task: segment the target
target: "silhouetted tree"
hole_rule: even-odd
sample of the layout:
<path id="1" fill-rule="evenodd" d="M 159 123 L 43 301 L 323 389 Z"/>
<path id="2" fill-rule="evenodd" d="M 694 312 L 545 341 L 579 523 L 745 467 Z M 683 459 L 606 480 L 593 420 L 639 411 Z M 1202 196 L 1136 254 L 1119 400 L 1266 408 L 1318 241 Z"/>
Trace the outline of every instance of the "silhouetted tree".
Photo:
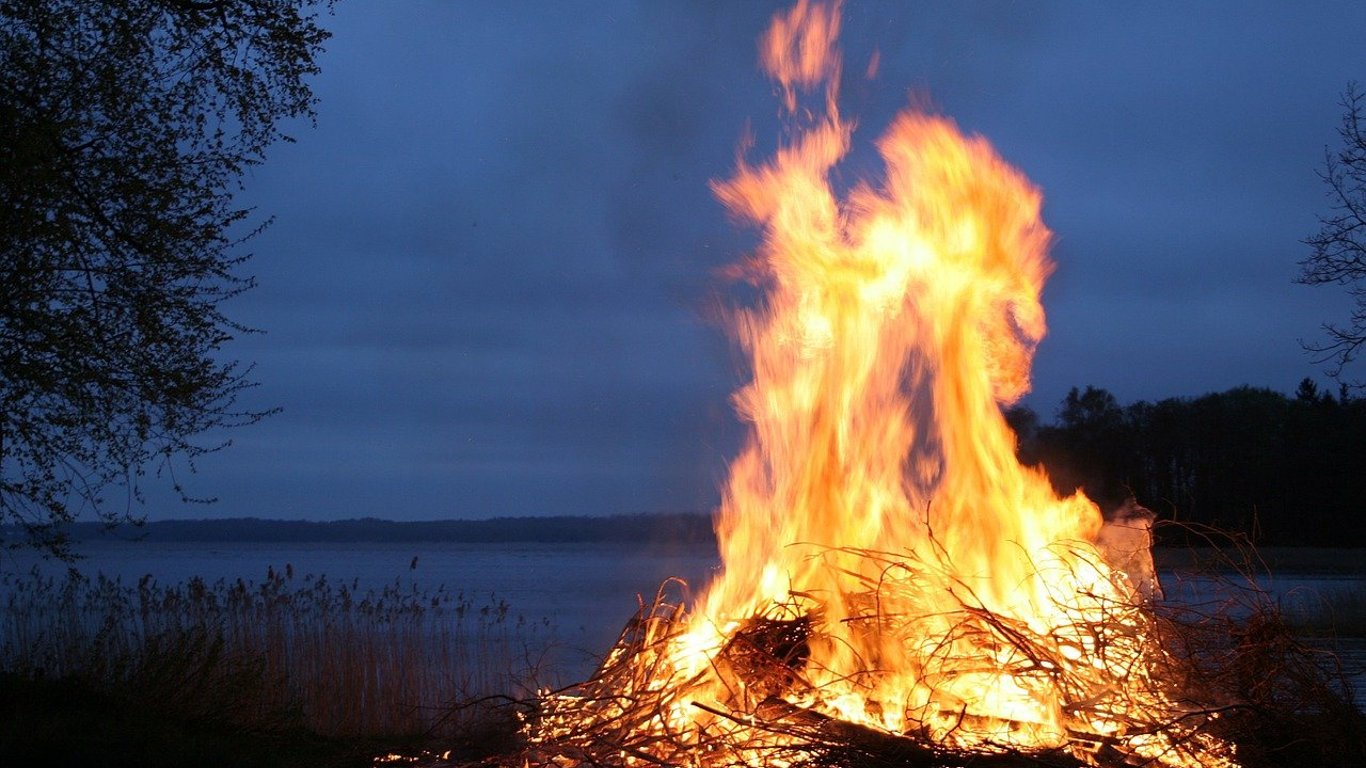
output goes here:
<path id="1" fill-rule="evenodd" d="M 1284 470 L 1286 456 L 1281 448 L 1288 401 L 1284 395 L 1265 388 L 1239 387 L 1224 392 L 1207 394 L 1191 401 L 1186 427 L 1193 449 L 1194 468 L 1191 501 L 1199 506 L 1191 511 L 1191 518 L 1227 530 L 1253 532 L 1265 527 L 1265 518 L 1284 504 L 1285 481 Z"/>
<path id="2" fill-rule="evenodd" d="M 250 369 L 220 357 L 223 344 L 247 329 L 224 316 L 220 304 L 253 285 L 239 270 L 246 257 L 237 247 L 254 233 L 233 198 L 245 169 L 262 161 L 266 147 L 283 138 L 281 120 L 312 116 L 315 100 L 305 79 L 319 71 L 315 59 L 328 35 L 316 24 L 316 0 L 0 0 L 0 524 L 19 527 L 26 535 L 6 541 L 9 546 L 35 545 L 66 556 L 61 525 L 87 512 L 111 524 L 135 519 L 145 472 L 171 472 L 173 459 L 192 465 L 195 457 L 221 446 L 218 429 L 257 421 L 265 412 L 237 405 Z M 115 504 L 104 498 L 111 490 L 122 496 Z"/>
<path id="3" fill-rule="evenodd" d="M 1311 403 L 1318 402 L 1320 398 L 1320 391 L 1317 383 L 1311 378 L 1307 377 L 1302 379 L 1295 392 L 1295 398 L 1300 401 Z"/>
<path id="4" fill-rule="evenodd" d="M 1128 407 L 1127 411 L 1135 439 L 1134 452 L 1138 458 L 1140 468 L 1132 482 L 1133 492 L 1143 505 L 1168 518 L 1188 516 L 1195 505 L 1194 485 L 1196 472 L 1195 451 L 1190 434 L 1188 401 L 1177 398 L 1168 398 L 1155 403 L 1139 402 Z"/>
<path id="5" fill-rule="evenodd" d="M 1306 344 L 1306 348 L 1318 355 L 1318 362 L 1329 363 L 1331 375 L 1337 377 L 1355 359 L 1366 339 L 1366 285 L 1361 284 L 1366 275 L 1366 113 L 1366 96 L 1351 82 L 1343 93 L 1341 101 L 1344 112 L 1338 131 L 1343 146 L 1336 150 L 1326 149 L 1324 166 L 1319 174 L 1329 189 L 1330 213 L 1319 217 L 1320 230 L 1305 241 L 1312 251 L 1300 264 L 1299 282 L 1311 285 L 1334 284 L 1346 286 L 1355 303 L 1347 324 L 1327 323 L 1323 326 L 1327 336 L 1327 341 Z"/>
<path id="6" fill-rule="evenodd" d="M 1040 457 L 1048 469 L 1055 486 L 1060 492 L 1069 493 L 1079 487 L 1108 511 L 1130 498 L 1134 442 L 1123 410 L 1112 392 L 1088 385 L 1083 391 L 1072 387 L 1057 413 L 1057 424 L 1039 429 Z"/>

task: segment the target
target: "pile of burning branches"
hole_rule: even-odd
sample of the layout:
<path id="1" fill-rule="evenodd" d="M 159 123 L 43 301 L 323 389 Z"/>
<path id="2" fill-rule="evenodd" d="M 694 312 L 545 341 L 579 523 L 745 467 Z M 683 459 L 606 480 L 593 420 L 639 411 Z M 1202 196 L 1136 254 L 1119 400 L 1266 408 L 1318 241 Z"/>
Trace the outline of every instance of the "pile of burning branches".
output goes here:
<path id="1" fill-rule="evenodd" d="M 1227 561 L 1201 578 L 1219 580 L 1209 602 L 1148 600 L 1131 606 L 1115 605 L 1111 616 L 1070 630 L 1039 633 L 964 599 L 952 615 L 921 617 L 877 615 L 878 596 L 889 584 L 867 584 L 865 626 L 904 633 L 925 620 L 953 629 L 934 643 L 945 652 L 925 663 L 926 678 L 971 674 L 973 668 L 947 654 L 955 638 L 993 644 L 1013 659 L 1013 672 L 1053 687 L 1067 702 L 1073 723 L 1126 716 L 1122 737 L 1072 727 L 1064 744 L 1039 748 L 964 738 L 983 725 L 965 701 L 948 729 L 938 733 L 925 729 L 891 732 L 821 712 L 821 692 L 810 684 L 811 647 L 821 642 L 818 601 L 802 595 L 742 622 L 702 671 L 680 679 L 675 657 L 689 630 L 687 584 L 671 579 L 631 620 L 596 673 L 582 684 L 512 703 L 522 723 L 520 738 L 505 741 L 499 754 L 465 748 L 463 760 L 408 758 L 401 762 L 431 766 L 518 765 L 540 768 L 659 766 L 761 766 L 1050 768 L 1078 766 L 1211 765 L 1210 759 L 1247 768 L 1306 766 L 1348 768 L 1366 761 L 1366 721 L 1335 655 L 1296 636 L 1269 595 Z M 1139 637 L 1164 649 L 1157 665 L 1132 669 L 1145 685 L 1127 692 L 1092 690 L 1086 665 L 1072 665 L 1057 638 L 1074 636 L 1079 629 L 1104 638 L 1117 655 Z M 884 553 L 859 552 L 899 572 L 912 564 Z M 1154 697 L 1175 705 L 1164 713 L 1136 706 Z M 1163 746 L 1145 757 L 1135 749 L 1135 741 Z M 1134 615 L 1143 615 L 1142 633 L 1133 631 Z"/>
<path id="2" fill-rule="evenodd" d="M 1246 704 L 1213 671 L 1220 657 L 1207 646 L 1217 631 L 1188 617 L 1158 616 L 1147 603 L 1109 604 L 1102 613 L 1076 617 L 1073 625 L 1041 631 L 987 609 L 964 588 L 956 610 L 927 615 L 895 615 L 880 611 L 892 590 L 912 590 L 942 581 L 943 573 L 921 581 L 926 562 L 882 552 L 842 550 L 842 554 L 875 560 L 886 577 L 875 583 L 856 578 L 865 591 L 849 596 L 862 610 L 841 620 L 863 631 L 889 634 L 916 646 L 921 659 L 918 674 L 938 712 L 907 712 L 908 728 L 898 733 L 840 718 L 822 688 L 812 683 L 812 647 L 832 640 L 821 635 L 821 601 L 801 593 L 728 629 L 725 642 L 700 670 L 685 676 L 677 659 L 691 625 L 675 589 L 665 589 L 632 620 L 593 678 L 573 688 L 541 697 L 525 729 L 527 744 L 518 761 L 533 765 L 637 766 L 804 765 L 837 766 L 957 766 L 1210 765 L 1211 757 L 1235 765 L 1226 735 Z M 1011 737 L 1033 725 L 983 713 L 978 702 L 953 699 L 953 681 L 977 675 L 1009 680 L 1028 689 L 1049 688 L 1067 714 L 1065 739 L 1041 747 Z M 1125 666 L 1126 686 L 1109 683 L 1116 664 Z M 878 675 L 877 660 L 864 660 L 865 675 Z M 1161 650 L 1176 635 L 1180 656 Z M 865 706 L 875 710 L 903 703 L 870 701 Z"/>

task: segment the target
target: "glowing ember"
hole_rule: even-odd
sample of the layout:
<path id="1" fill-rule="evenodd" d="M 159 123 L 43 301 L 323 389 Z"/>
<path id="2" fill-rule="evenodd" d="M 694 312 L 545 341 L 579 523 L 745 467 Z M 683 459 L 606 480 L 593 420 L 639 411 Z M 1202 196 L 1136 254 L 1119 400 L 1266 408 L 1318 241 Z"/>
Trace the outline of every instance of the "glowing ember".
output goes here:
<path id="1" fill-rule="evenodd" d="M 597 676 L 576 695 L 546 698 L 544 717 L 527 732 L 547 762 L 613 762 L 619 764 L 793 764 L 835 745 L 884 753 L 1046 755 L 1071 765 L 1148 761 L 1165 765 L 1229 765 L 1231 749 L 1202 730 L 1213 716 L 1188 712 L 1144 604 L 1152 579 L 1145 517 L 1106 527 L 1096 505 L 1080 494 L 1059 499 L 1040 471 L 1019 465 L 1001 408 L 1026 393 L 1032 352 L 1046 330 L 1039 296 L 1050 267 L 1039 192 L 979 137 L 965 137 L 946 119 L 912 112 L 901 114 L 877 145 L 887 168 L 881 185 L 859 184 L 842 199 L 831 189 L 829 173 L 849 150 L 852 128 L 837 112 L 839 7 L 803 1 L 775 20 L 761 41 L 762 65 L 779 83 L 785 108 L 799 126 L 774 159 L 714 186 L 729 209 L 763 228 L 764 245 L 743 271 L 764 290 L 760 306 L 740 316 L 737 332 L 753 363 L 753 381 L 734 396 L 753 433 L 732 466 L 717 524 L 724 569 L 686 613 L 657 611 L 630 629 Z M 802 101 L 814 94 L 820 105 L 804 112 Z"/>

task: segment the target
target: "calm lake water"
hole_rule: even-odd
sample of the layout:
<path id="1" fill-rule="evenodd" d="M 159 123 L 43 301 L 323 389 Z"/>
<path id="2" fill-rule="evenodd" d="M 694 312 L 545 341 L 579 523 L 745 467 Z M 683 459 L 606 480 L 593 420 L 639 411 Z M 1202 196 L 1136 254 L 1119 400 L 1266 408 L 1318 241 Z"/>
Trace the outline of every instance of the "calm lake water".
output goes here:
<path id="1" fill-rule="evenodd" d="M 719 563 L 713 546 L 674 547 L 603 544 L 316 543 L 312 544 L 89 541 L 77 547 L 84 557 L 76 566 L 86 575 L 102 574 L 133 585 L 146 574 L 168 586 L 197 576 L 208 582 L 239 579 L 261 582 L 270 571 L 292 570 L 298 583 L 310 576 L 325 575 L 333 584 L 356 584 L 362 592 L 397 583 L 405 590 L 413 586 L 431 592 L 444 585 L 448 592 L 465 594 L 477 606 L 505 600 L 512 615 L 537 623 L 548 618 L 561 651 L 558 657 L 573 681 L 589 674 L 639 608 L 641 599 L 651 603 L 664 580 L 676 577 L 695 588 L 704 586 Z M 9 557 L 0 564 L 4 572 L 26 572 L 36 566 L 44 572 L 60 576 L 66 567 L 32 557 Z"/>
<path id="2" fill-rule="evenodd" d="M 391 544 L 359 543 L 337 544 L 191 543 L 94 541 L 82 543 L 79 550 L 87 557 L 77 565 L 86 574 L 100 573 L 133 584 L 146 574 L 167 585 L 197 576 L 211 582 L 219 579 L 261 581 L 269 570 L 292 569 L 297 578 L 324 575 L 333 583 L 357 584 L 361 591 L 396 583 L 431 591 L 444 584 L 447 591 L 462 593 L 477 602 L 505 600 L 512 613 L 533 622 L 548 619 L 563 650 L 560 658 L 570 682 L 591 672 L 598 656 L 607 650 L 643 600 L 650 602 L 663 581 L 677 576 L 697 590 L 705 585 L 720 563 L 712 546 L 626 546 L 619 544 Z M 1289 608 L 1313 604 L 1323 596 L 1344 591 L 1366 594 L 1366 566 L 1359 568 L 1337 568 L 1332 571 L 1279 572 L 1262 583 Z M 1162 579 L 1169 598 L 1197 603 L 1212 598 L 1208 581 L 1169 571 Z M 1366 700 L 1366 638 L 1340 640 L 1340 655 L 1358 674 L 1360 700 Z M 0 566 L 4 572 L 27 571 L 34 567 L 58 575 L 65 567 L 26 556 L 6 555 Z"/>

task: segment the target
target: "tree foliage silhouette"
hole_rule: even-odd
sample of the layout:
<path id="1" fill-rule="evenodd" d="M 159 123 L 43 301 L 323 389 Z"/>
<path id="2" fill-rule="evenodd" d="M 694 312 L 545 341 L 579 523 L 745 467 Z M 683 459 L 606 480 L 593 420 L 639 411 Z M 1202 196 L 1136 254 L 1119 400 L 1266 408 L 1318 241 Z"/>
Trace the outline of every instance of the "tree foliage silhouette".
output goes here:
<path id="1" fill-rule="evenodd" d="M 1346 324 L 1324 323 L 1327 340 L 1305 344 L 1306 348 L 1317 355 L 1317 361 L 1330 364 L 1330 374 L 1337 378 L 1357 356 L 1366 342 L 1366 227 L 1366 97 L 1355 83 L 1349 83 L 1342 96 L 1341 103 L 1344 111 L 1338 133 L 1343 145 L 1338 150 L 1326 149 L 1323 169 L 1318 173 L 1329 189 L 1330 212 L 1319 217 L 1320 230 L 1304 241 L 1311 249 L 1310 255 L 1300 262 L 1299 282 L 1311 285 L 1335 284 L 1346 286 L 1355 303 Z"/>
<path id="2" fill-rule="evenodd" d="M 1366 496 L 1366 439 L 1366 398 L 1356 397 L 1344 386 L 1336 398 L 1305 378 L 1290 397 L 1265 388 L 1244 386 L 1191 398 L 1172 398 L 1121 405 L 1109 391 L 1089 386 L 1069 391 L 1052 424 L 1040 424 L 1037 417 L 1018 406 L 1007 415 L 1019 438 L 1020 457 L 1026 464 L 1043 464 L 1058 491 L 1069 493 L 1079 488 L 1108 511 L 1119 509 L 1131 498 L 1168 519 L 1242 533 L 1268 544 L 1365 545 L 1366 520 L 1360 513 L 1360 499 Z"/>
<path id="3" fill-rule="evenodd" d="M 164 475 L 188 499 L 175 477 L 176 465 L 193 468 L 195 458 L 225 445 L 221 429 L 257 421 L 269 411 L 239 405 L 251 368 L 224 358 L 222 348 L 235 336 L 252 331 L 225 316 L 221 304 L 251 287 L 240 245 L 264 227 L 233 201 L 243 175 L 278 140 L 289 140 L 280 125 L 290 119 L 314 117 L 315 99 L 308 84 L 328 33 L 317 24 L 319 0 L 46 0 L 0 0 L 0 524 L 8 525 L 7 546 L 37 546 L 49 553 L 68 557 L 62 524 L 88 513 L 110 524 L 137 520 L 146 474 Z"/>

